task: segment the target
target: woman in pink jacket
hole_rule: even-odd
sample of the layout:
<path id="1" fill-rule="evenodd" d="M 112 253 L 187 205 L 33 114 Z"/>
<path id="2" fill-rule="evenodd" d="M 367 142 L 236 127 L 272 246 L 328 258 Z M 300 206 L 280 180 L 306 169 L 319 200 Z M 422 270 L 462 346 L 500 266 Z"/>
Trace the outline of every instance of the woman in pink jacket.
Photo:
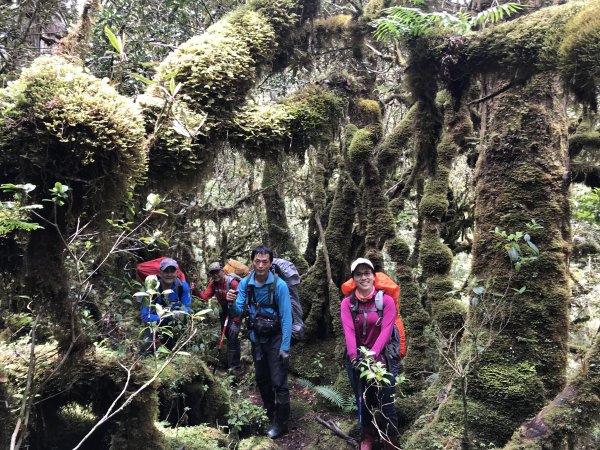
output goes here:
<path id="1" fill-rule="evenodd" d="M 362 431 L 361 435 L 360 450 L 371 450 L 377 433 L 381 438 L 384 449 L 393 449 L 397 438 L 397 416 L 394 404 L 396 365 L 385 356 L 385 348 L 391 337 L 396 314 L 394 299 L 384 293 L 381 314 L 376 307 L 376 291 L 374 287 L 375 271 L 371 260 L 359 258 L 351 264 L 351 272 L 357 287 L 351 295 L 343 299 L 341 306 L 341 320 L 344 330 L 347 354 L 347 369 L 349 378 L 357 400 Z M 360 377 L 362 365 L 361 361 L 365 356 L 359 351 L 359 347 L 366 347 L 370 352 L 369 357 L 382 362 L 390 373 L 386 376 L 390 383 L 381 383 L 377 386 L 370 384 Z M 372 412 L 379 411 L 380 420 L 375 423 Z"/>

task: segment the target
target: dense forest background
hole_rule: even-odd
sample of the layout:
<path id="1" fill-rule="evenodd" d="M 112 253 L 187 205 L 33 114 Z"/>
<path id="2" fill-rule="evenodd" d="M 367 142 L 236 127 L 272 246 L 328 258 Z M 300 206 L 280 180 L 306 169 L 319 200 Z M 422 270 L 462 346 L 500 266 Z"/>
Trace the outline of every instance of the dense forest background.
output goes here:
<path id="1" fill-rule="evenodd" d="M 600 357 L 598 343 L 600 283 L 600 133 L 597 109 L 600 56 L 600 1 L 510 3 L 365 0 L 87 0 L 0 0 L 0 418 L 2 448 L 91 449 L 341 448 L 357 437 L 356 414 L 343 362 L 344 347 L 339 318 L 340 290 L 354 258 L 365 255 L 401 285 L 401 313 L 407 330 L 408 348 L 395 401 L 400 420 L 402 449 L 600 449 Z M 266 418 L 257 403 L 248 348 L 243 349 L 248 373 L 237 382 L 225 372 L 216 304 L 194 300 L 194 314 L 175 349 L 144 358 L 138 352 L 142 326 L 134 293 L 146 289 L 135 278 L 135 263 L 164 255 L 177 258 L 189 279 L 205 287 L 207 265 L 232 258 L 247 263 L 251 248 L 263 242 L 299 267 L 307 339 L 292 348 L 292 432 L 274 443 L 262 437 Z"/>

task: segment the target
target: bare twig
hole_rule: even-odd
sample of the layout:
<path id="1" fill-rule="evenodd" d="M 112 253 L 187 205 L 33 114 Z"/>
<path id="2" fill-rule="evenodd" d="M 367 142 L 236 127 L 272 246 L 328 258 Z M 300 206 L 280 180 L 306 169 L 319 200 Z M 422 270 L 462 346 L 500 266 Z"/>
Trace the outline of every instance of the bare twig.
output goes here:
<path id="1" fill-rule="evenodd" d="M 336 435 L 341 438 L 354 447 L 358 447 L 358 442 L 350 436 L 341 430 L 333 421 L 324 419 L 317 415 L 315 418 L 317 422 L 318 422 L 332 431 Z"/>

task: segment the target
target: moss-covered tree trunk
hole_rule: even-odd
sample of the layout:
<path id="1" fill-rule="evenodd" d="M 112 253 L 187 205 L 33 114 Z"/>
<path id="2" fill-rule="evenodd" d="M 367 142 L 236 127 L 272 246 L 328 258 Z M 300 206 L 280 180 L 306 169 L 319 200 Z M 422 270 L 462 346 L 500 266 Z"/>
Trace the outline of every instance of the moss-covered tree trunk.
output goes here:
<path id="1" fill-rule="evenodd" d="M 263 193 L 263 197 L 266 209 L 267 229 L 267 243 L 280 257 L 292 260 L 296 264 L 303 267 L 307 264 L 304 262 L 301 263 L 302 257 L 296 245 L 289 227 L 287 219 L 285 201 L 283 196 L 280 190 L 282 186 L 281 181 L 283 170 L 280 162 L 283 156 L 279 153 L 275 153 L 273 158 L 265 160 L 264 166 L 262 183 Z"/>
<path id="2" fill-rule="evenodd" d="M 487 331 L 498 334 L 491 345 L 480 357 L 480 362 L 469 377 L 469 401 L 488 411 L 483 422 L 495 422 L 493 434 L 478 426 L 480 437 L 498 443 L 506 442 L 516 426 L 542 406 L 545 401 L 555 396 L 564 386 L 566 373 L 568 328 L 568 257 L 570 245 L 570 229 L 569 186 L 567 174 L 567 122 L 563 92 L 559 79 L 550 75 L 539 75 L 532 78 L 527 85 L 504 94 L 495 99 L 489 110 L 488 138 L 482 150 L 476 170 L 476 231 L 474 239 L 472 275 L 487 284 L 488 293 L 497 292 L 503 296 L 485 295 L 483 299 L 490 311 L 497 311 L 503 318 L 502 324 L 496 323 L 496 329 Z M 505 249 L 496 245 L 502 240 L 493 232 L 497 227 L 510 234 L 527 231 L 527 226 L 533 219 L 544 228 L 530 232 L 531 240 L 540 250 L 539 259 L 524 264 L 520 270 L 516 271 Z M 519 295 L 514 289 L 526 289 Z M 522 253 L 527 252 L 525 244 Z"/>

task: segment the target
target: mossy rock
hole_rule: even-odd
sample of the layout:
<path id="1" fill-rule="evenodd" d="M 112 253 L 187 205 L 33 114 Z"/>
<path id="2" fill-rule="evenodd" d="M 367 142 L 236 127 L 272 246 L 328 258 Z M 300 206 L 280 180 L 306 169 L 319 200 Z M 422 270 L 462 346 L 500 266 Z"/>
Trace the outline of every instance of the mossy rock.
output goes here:
<path id="1" fill-rule="evenodd" d="M 326 340 L 318 340 L 298 343 L 292 349 L 290 353 L 290 365 L 293 372 L 298 374 L 299 377 L 307 379 L 317 384 L 330 384 L 334 382 L 340 369 L 340 368 L 335 362 L 334 356 L 336 351 L 336 339 L 328 339 Z"/>
<path id="2" fill-rule="evenodd" d="M 237 450 L 278 450 L 280 447 L 272 440 L 267 437 L 252 436 L 248 438 L 240 440 Z"/>
<path id="3" fill-rule="evenodd" d="M 169 449 L 176 450 L 183 448 L 187 450 L 217 450 L 229 447 L 231 443 L 227 435 L 218 429 L 202 425 L 185 427 L 181 426 L 176 428 L 159 428 L 164 435 Z"/>
<path id="4" fill-rule="evenodd" d="M 161 405 L 161 413 L 166 415 L 172 407 L 172 403 L 184 402 L 179 406 L 190 408 L 187 412 L 189 423 L 193 425 L 204 423 L 222 423 L 229 412 L 229 397 L 223 384 L 214 377 L 202 359 L 197 357 L 176 357 L 170 365 L 166 367 L 159 377 Z M 146 364 L 151 366 L 155 363 L 148 359 Z"/>

